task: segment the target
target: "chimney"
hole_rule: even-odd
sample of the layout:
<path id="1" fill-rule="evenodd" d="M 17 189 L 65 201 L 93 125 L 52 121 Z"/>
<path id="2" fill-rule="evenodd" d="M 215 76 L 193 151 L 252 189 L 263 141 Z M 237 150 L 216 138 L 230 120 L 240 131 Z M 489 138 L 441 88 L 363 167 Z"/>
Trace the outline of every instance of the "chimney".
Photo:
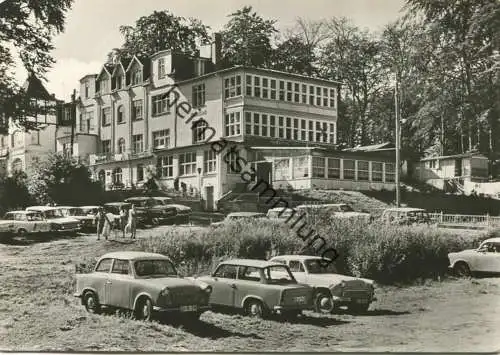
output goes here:
<path id="1" fill-rule="evenodd" d="M 220 69 L 220 65 L 222 54 L 221 55 L 222 49 L 222 38 L 221 34 L 216 32 L 217 33 L 213 33 L 212 37 L 211 50 L 211 58 L 216 70 Z"/>

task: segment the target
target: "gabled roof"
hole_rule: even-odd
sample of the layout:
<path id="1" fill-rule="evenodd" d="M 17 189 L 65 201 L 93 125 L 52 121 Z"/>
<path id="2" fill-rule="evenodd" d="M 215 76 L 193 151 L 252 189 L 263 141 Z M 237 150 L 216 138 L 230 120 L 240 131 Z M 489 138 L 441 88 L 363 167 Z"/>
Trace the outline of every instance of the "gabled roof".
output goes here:
<path id="1" fill-rule="evenodd" d="M 112 68 L 115 66 L 108 64 L 104 64 L 101 70 L 98 75 L 97 74 L 96 80 L 100 80 L 99 79 L 104 71 L 105 72 L 109 75 L 111 76 L 112 70 L 113 72 Z M 111 72 L 110 70 L 111 68 Z"/>
<path id="2" fill-rule="evenodd" d="M 55 100 L 55 97 L 49 94 L 49 93 L 41 81 L 34 73 L 30 73 L 28 77 L 23 86 L 23 90 L 24 89 L 28 97 L 33 98 L 47 100 Z"/>
<path id="3" fill-rule="evenodd" d="M 135 55 L 131 58 L 131 59 L 127 67 L 126 68 L 126 72 L 128 72 L 132 66 L 134 62 L 138 63 L 141 67 L 144 67 L 144 64 L 142 60 L 140 59 Z"/>

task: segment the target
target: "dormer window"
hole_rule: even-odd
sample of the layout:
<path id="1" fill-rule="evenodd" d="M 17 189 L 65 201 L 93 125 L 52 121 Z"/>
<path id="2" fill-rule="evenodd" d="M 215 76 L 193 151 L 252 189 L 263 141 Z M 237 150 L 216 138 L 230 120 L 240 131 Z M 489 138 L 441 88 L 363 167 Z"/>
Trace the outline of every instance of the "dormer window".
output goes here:
<path id="1" fill-rule="evenodd" d="M 84 88 L 85 94 L 85 98 L 89 98 L 89 82 L 87 81 L 85 81 Z"/>
<path id="2" fill-rule="evenodd" d="M 134 85 L 140 84 L 142 81 L 142 73 L 140 68 L 135 68 L 132 70 L 131 77 L 131 84 Z"/>
<path id="3" fill-rule="evenodd" d="M 158 61 L 158 79 L 162 79 L 165 78 L 166 74 L 165 59 L 166 58 L 160 58 Z"/>
<path id="4" fill-rule="evenodd" d="M 109 89 L 108 82 L 107 78 L 99 81 L 99 91 L 101 94 L 109 92 Z"/>
<path id="5" fill-rule="evenodd" d="M 123 77 L 120 75 L 119 75 L 115 77 L 115 89 L 118 90 L 122 88 L 123 84 Z"/>

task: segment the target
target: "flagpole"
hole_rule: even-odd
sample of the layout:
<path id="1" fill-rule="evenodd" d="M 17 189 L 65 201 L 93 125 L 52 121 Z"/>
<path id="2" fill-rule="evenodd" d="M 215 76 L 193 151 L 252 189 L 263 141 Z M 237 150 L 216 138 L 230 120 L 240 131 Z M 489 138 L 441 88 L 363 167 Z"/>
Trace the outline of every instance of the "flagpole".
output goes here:
<path id="1" fill-rule="evenodd" d="M 395 90 L 395 138 L 396 148 L 395 146 L 396 154 L 395 176 L 396 192 L 396 207 L 400 207 L 400 127 L 399 108 L 399 104 L 398 75 L 396 71 Z"/>

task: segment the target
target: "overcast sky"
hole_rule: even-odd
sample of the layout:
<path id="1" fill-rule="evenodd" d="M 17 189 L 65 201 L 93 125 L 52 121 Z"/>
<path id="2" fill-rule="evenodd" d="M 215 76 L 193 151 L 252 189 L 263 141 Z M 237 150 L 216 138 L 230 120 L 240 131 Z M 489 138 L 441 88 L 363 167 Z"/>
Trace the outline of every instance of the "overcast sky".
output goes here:
<path id="1" fill-rule="evenodd" d="M 67 99 L 74 88 L 78 89 L 78 80 L 86 74 L 98 72 L 110 50 L 123 44 L 119 29 L 119 25 L 131 25 L 140 17 L 151 13 L 156 10 L 169 10 L 177 16 L 198 18 L 213 30 L 220 30 L 227 21 L 227 15 L 247 5 L 251 5 L 257 13 L 267 19 L 276 19 L 279 30 L 290 27 L 298 16 L 313 20 L 324 18 L 346 16 L 359 26 L 378 31 L 385 25 L 400 16 L 404 0 L 209 0 L 75 0 L 72 9 L 67 16 L 65 33 L 56 37 L 54 43 L 56 48 L 53 53 L 57 62 L 47 76 L 48 82 L 46 86 L 51 93 L 55 93 L 58 98 Z M 18 80 L 24 81 L 26 74 L 23 69 L 17 72 Z"/>

